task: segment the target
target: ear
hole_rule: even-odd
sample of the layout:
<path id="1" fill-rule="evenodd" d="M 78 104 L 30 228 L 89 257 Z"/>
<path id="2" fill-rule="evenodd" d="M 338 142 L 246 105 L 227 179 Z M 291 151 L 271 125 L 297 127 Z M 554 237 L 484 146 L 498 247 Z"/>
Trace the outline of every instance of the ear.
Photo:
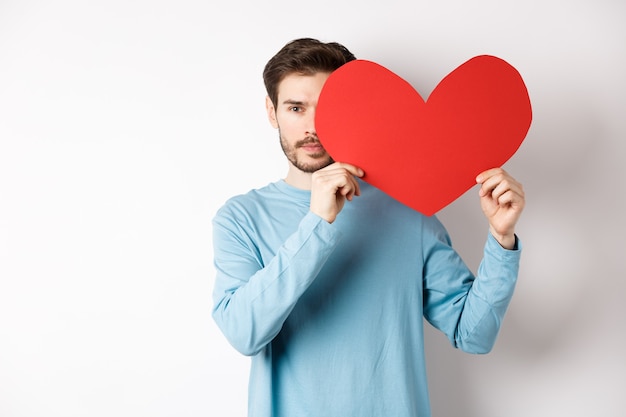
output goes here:
<path id="1" fill-rule="evenodd" d="M 269 96 L 266 96 L 266 109 L 268 117 L 269 120 L 271 125 L 276 129 L 279 127 L 276 115 L 276 110 Z"/>

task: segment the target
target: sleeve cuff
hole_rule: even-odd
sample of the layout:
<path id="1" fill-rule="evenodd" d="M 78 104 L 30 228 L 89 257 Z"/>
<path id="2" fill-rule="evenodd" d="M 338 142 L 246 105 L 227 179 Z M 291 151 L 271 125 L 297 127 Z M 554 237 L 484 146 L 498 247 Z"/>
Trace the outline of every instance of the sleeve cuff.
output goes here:
<path id="1" fill-rule="evenodd" d="M 522 249 L 522 245 L 519 238 L 515 233 L 515 243 L 513 249 L 507 249 L 501 246 L 495 237 L 490 233 L 488 233 L 487 245 L 490 250 L 495 251 L 504 251 L 504 253 L 519 253 Z"/>

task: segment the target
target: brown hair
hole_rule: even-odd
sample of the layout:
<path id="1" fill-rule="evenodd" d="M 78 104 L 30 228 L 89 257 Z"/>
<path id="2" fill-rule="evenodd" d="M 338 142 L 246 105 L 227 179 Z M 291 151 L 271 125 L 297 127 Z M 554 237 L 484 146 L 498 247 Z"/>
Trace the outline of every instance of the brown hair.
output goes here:
<path id="1" fill-rule="evenodd" d="M 288 74 L 297 73 L 303 75 L 312 75 L 318 72 L 332 72 L 344 64 L 357 58 L 345 47 L 337 42 L 323 43 L 318 40 L 309 38 L 302 38 L 291 41 L 267 62 L 263 72 L 263 77 L 267 93 L 273 104 L 277 107 L 278 93 L 278 85 Z"/>

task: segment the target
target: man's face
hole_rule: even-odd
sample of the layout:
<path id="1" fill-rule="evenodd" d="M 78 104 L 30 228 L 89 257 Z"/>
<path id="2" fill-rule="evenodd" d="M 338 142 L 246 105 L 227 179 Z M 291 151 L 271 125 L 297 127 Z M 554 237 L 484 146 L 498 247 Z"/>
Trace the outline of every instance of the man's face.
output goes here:
<path id="1" fill-rule="evenodd" d="M 333 161 L 319 142 L 314 125 L 317 102 L 322 88 L 330 73 L 321 72 L 310 76 L 306 75 L 290 74 L 281 81 L 278 87 L 278 98 L 276 107 L 267 98 L 266 105 L 270 122 L 279 132 L 281 146 L 288 160 L 296 168 L 309 174 L 330 165 Z"/>

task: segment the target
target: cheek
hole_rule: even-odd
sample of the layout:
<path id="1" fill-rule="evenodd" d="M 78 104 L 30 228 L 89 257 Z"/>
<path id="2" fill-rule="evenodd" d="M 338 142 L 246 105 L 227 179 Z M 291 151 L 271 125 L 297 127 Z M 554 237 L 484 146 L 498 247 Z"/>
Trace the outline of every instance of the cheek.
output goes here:
<path id="1" fill-rule="evenodd" d="M 297 133 L 300 129 L 297 117 L 294 117 L 294 114 L 286 113 L 280 113 L 282 114 L 277 114 L 277 118 L 276 122 L 278 127 L 284 132 L 289 132 L 290 134 Z"/>

